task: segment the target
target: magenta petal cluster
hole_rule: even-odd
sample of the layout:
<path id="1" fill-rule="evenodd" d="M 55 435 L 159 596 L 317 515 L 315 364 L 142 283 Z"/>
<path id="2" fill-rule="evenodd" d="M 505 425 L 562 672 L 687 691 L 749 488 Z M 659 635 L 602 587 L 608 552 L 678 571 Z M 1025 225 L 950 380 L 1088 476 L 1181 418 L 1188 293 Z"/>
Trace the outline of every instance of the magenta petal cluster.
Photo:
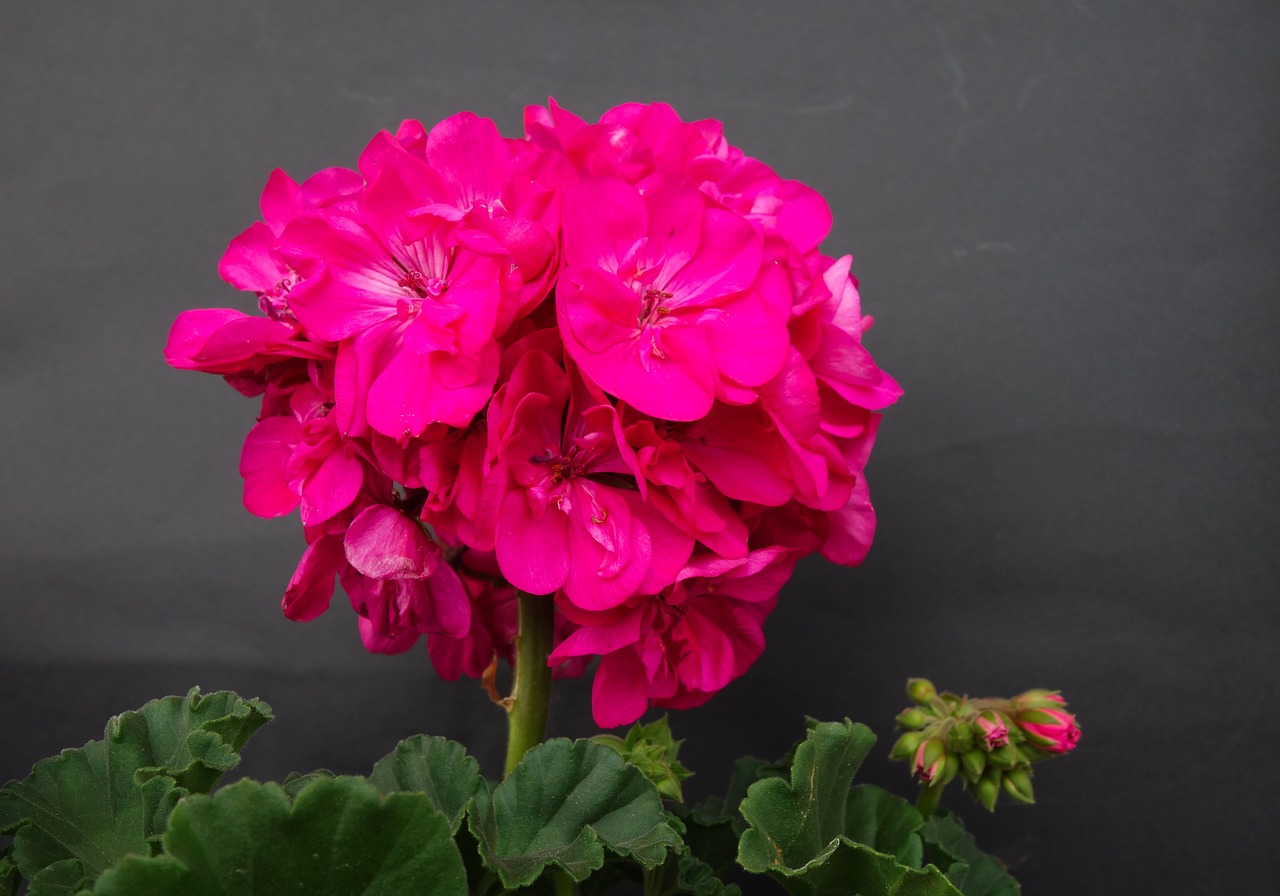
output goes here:
<path id="1" fill-rule="evenodd" d="M 846 566 L 863 561 L 876 521 L 863 475 L 882 411 L 902 393 L 862 344 L 868 326 L 848 258 L 821 254 L 832 216 L 822 196 L 728 144 L 717 121 L 686 122 L 667 104 L 623 103 L 592 124 L 552 102 L 526 110 L 524 137 L 504 138 L 493 122 L 466 111 L 428 128 L 413 120 L 374 137 L 352 169 L 328 168 L 300 183 L 276 170 L 263 190 L 260 219 L 231 241 L 219 270 L 255 313 L 229 308 L 184 311 L 174 323 L 165 355 L 171 366 L 215 373 L 262 405 L 241 454 L 245 506 L 264 518 L 299 511 L 307 546 L 283 599 L 288 618 L 308 621 L 326 610 L 340 580 L 369 650 L 395 654 L 423 641 L 443 678 L 481 677 L 496 660 L 511 661 L 517 590 L 555 601 L 557 642 L 549 661 L 560 674 L 579 674 L 597 657 L 592 706 L 600 726 L 627 725 L 652 707 L 698 706 L 747 670 L 764 649 L 763 625 L 798 559 L 813 551 Z M 1044 740 L 1064 737 L 1044 720 Z"/>

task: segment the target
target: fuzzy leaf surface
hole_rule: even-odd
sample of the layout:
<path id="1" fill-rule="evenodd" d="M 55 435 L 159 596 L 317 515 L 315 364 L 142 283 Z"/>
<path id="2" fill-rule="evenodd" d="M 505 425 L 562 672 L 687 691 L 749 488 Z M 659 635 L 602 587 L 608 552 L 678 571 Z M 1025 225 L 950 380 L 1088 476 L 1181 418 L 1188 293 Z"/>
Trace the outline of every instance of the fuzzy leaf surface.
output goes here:
<path id="1" fill-rule="evenodd" d="M 10 782 L 0 793 L 0 831 L 14 833 L 13 859 L 22 875 L 33 882 L 44 868 L 67 861 L 76 862 L 83 876 L 91 880 L 128 854 L 149 855 L 175 803 L 190 790 L 208 790 L 222 773 L 239 763 L 239 750 L 252 733 L 272 718 L 269 706 L 257 700 L 245 700 L 228 691 L 201 695 L 195 687 L 184 697 L 166 697 L 109 720 L 102 739 L 38 762 L 26 780 Z M 55 878 L 66 881 L 75 871 L 61 864 Z"/>
<path id="2" fill-rule="evenodd" d="M 842 723 L 818 723 L 811 726 L 807 739 L 796 747 L 789 778 L 765 778 L 751 785 L 740 809 L 749 826 L 740 840 L 738 862 L 749 871 L 771 874 L 792 893 L 802 896 L 958 896 L 958 892 L 934 866 L 921 870 L 902 864 L 893 856 L 848 838 L 845 833 L 846 813 L 852 778 L 876 740 L 867 727 L 846 720 Z"/>
<path id="3" fill-rule="evenodd" d="M 923 863 L 923 844 L 917 832 L 925 822 L 919 812 L 906 800 L 881 788 L 866 784 L 854 786 L 850 791 L 846 808 L 845 837 L 894 856 L 900 863 L 919 869 Z"/>
<path id="4" fill-rule="evenodd" d="M 509 889 L 529 885 L 549 866 L 560 866 L 574 881 L 581 881 L 604 864 L 605 849 L 652 869 L 662 863 L 669 849 L 680 850 L 682 840 L 667 822 L 659 792 L 643 774 L 609 747 L 586 740 L 553 739 L 530 750 L 506 780 L 489 793 L 486 789 L 478 794 L 468 820 L 486 863 Z"/>
<path id="5" fill-rule="evenodd" d="M 242 780 L 209 796 L 191 796 L 174 809 L 162 841 L 164 854 L 152 858 L 130 857 L 102 875 L 93 890 L 94 896 L 231 896 L 255 894 L 301 893 L 310 896 L 393 896 L 410 893 L 466 896 L 466 875 L 447 821 L 422 793 L 395 793 L 384 797 L 363 778 L 317 778 L 301 790 L 292 804 L 281 786 Z"/>
<path id="6" fill-rule="evenodd" d="M 392 753 L 377 762 L 368 778 L 371 784 L 384 794 L 401 791 L 422 792 L 436 808 L 448 818 L 452 833 L 456 833 L 461 824 L 468 803 L 486 788 L 477 760 L 468 755 L 462 744 L 440 737 L 419 735 L 400 742 Z"/>
<path id="7" fill-rule="evenodd" d="M 1017 880 L 1011 876 L 999 860 L 978 848 L 972 835 L 967 832 L 959 818 L 952 813 L 940 813 L 927 820 L 919 832 L 928 848 L 931 860 L 944 868 L 947 878 L 966 896 L 1019 896 L 1021 889 Z"/>

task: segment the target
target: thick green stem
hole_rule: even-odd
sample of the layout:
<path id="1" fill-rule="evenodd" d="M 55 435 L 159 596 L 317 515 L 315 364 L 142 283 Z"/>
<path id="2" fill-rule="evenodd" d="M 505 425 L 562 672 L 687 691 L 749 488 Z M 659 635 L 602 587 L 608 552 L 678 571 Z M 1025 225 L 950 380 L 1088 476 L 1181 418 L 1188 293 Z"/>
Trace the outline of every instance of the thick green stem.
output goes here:
<path id="1" fill-rule="evenodd" d="M 552 596 L 527 594 L 519 592 L 519 629 L 516 639 L 515 678 L 508 709 L 509 735 L 504 777 L 510 774 L 526 752 L 544 740 L 551 685 L 551 671 L 546 662 L 552 648 L 554 625 L 554 604 Z"/>
<path id="2" fill-rule="evenodd" d="M 941 784 L 933 784 L 922 787 L 916 806 L 917 811 L 927 820 L 934 814 L 939 804 L 941 795 L 945 785 Z"/>

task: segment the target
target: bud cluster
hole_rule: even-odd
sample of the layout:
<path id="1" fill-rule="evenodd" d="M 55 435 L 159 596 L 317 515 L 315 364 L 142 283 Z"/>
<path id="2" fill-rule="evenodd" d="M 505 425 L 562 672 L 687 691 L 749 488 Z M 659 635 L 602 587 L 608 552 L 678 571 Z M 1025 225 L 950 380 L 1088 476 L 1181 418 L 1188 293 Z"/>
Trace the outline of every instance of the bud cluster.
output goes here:
<path id="1" fill-rule="evenodd" d="M 902 711 L 895 719 L 901 734 L 889 757 L 910 762 L 913 774 L 936 794 L 958 775 L 966 788 L 987 810 L 993 810 L 1001 791 L 1020 802 L 1032 803 L 1031 764 L 1073 750 L 1082 734 L 1074 715 L 1066 711 L 1066 703 L 1057 692 L 1040 689 L 1029 690 L 1011 698 L 975 698 L 937 691 L 928 679 L 909 679 L 906 690 L 914 705 Z"/>

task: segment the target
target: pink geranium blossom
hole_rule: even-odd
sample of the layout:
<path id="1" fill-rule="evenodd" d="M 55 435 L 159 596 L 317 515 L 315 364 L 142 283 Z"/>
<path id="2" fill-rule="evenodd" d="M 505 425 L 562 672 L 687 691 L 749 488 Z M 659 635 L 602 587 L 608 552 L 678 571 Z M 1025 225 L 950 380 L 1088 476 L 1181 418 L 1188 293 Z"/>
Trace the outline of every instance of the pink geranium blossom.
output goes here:
<path id="1" fill-rule="evenodd" d="M 707 415 L 723 381 L 746 387 L 760 386 L 780 371 L 789 341 L 784 319 L 763 292 L 769 282 L 760 278 L 762 259 L 760 237 L 742 217 L 710 207 L 699 192 L 657 177 L 635 187 L 617 179 L 598 178 L 583 180 L 567 189 L 563 214 L 566 265 L 557 294 L 559 323 L 567 351 L 588 376 L 608 392 L 647 414 L 666 419 L 692 421 Z"/>
<path id="2" fill-rule="evenodd" d="M 573 378 L 542 351 L 531 351 L 521 358 L 508 381 L 494 396 L 490 413 L 490 457 L 511 479 L 501 506 L 496 533 L 497 559 L 504 576 L 524 592 L 551 593 L 564 588 L 569 599 L 586 609 L 601 609 L 617 605 L 647 584 L 669 582 L 691 552 L 693 541 L 644 501 L 636 483 L 638 470 L 634 453 L 623 439 L 615 408 L 580 378 Z"/>
<path id="3" fill-rule="evenodd" d="M 593 716 L 600 727 L 614 727 L 636 721 L 650 704 L 681 709 L 699 705 L 747 670 L 764 649 L 762 625 L 794 566 L 794 556 L 783 548 L 760 549 L 743 558 L 729 559 L 706 554 L 693 558 L 677 576 L 675 582 L 655 594 L 636 595 L 623 605 L 604 612 L 584 611 L 566 599 L 559 606 L 580 627 L 553 651 L 550 661 L 595 654 L 602 657 L 593 686 Z"/>
<path id="4" fill-rule="evenodd" d="M 862 344 L 868 326 L 849 257 L 830 258 L 818 248 L 831 229 L 831 212 L 821 195 L 729 144 L 717 120 L 685 121 L 667 104 L 623 103 L 591 123 L 551 102 L 525 110 L 526 138 L 505 139 L 490 120 L 465 111 L 429 127 L 411 119 L 373 138 L 353 169 L 330 168 L 300 182 L 274 171 L 261 195 L 260 218 L 231 241 L 218 269 L 255 313 L 224 307 L 185 312 L 174 322 L 165 354 L 172 366 L 214 373 L 261 403 L 241 455 L 245 505 L 261 517 L 298 512 L 307 544 L 281 604 L 289 619 L 310 620 L 327 610 L 340 579 L 368 650 L 393 654 L 423 641 L 442 677 L 479 676 L 514 653 L 516 591 L 556 596 L 556 674 L 578 674 L 598 655 L 592 708 L 603 726 L 629 723 L 651 706 L 697 706 L 746 670 L 763 648 L 762 626 L 797 558 L 815 551 L 842 565 L 862 562 L 877 522 L 864 473 L 882 412 L 902 391 Z M 1051 702 L 1024 720 L 1026 737 L 1041 750 L 1069 749 L 1073 723 Z"/>

